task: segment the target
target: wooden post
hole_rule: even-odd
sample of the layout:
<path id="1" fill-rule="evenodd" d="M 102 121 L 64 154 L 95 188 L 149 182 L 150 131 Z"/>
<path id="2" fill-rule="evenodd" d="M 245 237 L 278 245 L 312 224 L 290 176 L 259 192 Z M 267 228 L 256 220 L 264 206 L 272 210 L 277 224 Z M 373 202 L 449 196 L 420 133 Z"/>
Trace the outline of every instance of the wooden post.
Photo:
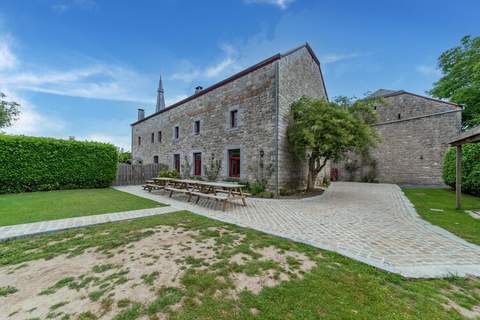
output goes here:
<path id="1" fill-rule="evenodd" d="M 463 146 L 460 145 L 456 146 L 456 208 L 459 209 L 461 208 L 461 190 L 462 170 L 461 162 L 462 156 L 462 147 Z"/>

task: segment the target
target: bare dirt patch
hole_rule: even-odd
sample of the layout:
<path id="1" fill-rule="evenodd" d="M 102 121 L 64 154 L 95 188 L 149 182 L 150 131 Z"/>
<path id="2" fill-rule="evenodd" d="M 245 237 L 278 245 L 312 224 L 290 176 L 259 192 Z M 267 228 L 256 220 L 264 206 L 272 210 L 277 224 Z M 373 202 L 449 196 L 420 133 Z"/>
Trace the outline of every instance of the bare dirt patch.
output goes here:
<path id="1" fill-rule="evenodd" d="M 166 319 L 170 313 L 180 311 L 185 297 L 189 292 L 188 285 L 194 286 L 203 281 L 210 281 L 204 275 L 211 274 L 218 286 L 214 295 L 234 299 L 241 290 L 249 290 L 257 295 L 263 287 L 272 287 L 283 281 L 298 277 L 315 266 L 315 262 L 306 255 L 295 251 L 283 251 L 273 246 L 254 249 L 250 247 L 252 255 L 244 253 L 225 254 L 244 244 L 245 235 L 223 228 L 209 228 L 202 231 L 195 231 L 180 227 L 161 226 L 144 230 L 154 233 L 142 239 L 104 253 L 91 248 L 79 255 L 70 258 L 67 253 L 48 260 L 34 260 L 27 263 L 0 268 L 0 284 L 13 287 L 18 291 L 1 298 L 0 319 L 61 318 L 65 316 L 76 319 L 88 312 L 100 319 L 110 319 L 123 312 L 138 313 L 138 318 L 153 319 Z M 221 276 L 215 276 L 220 264 L 229 272 Z M 201 295 L 194 297 L 201 304 Z"/>

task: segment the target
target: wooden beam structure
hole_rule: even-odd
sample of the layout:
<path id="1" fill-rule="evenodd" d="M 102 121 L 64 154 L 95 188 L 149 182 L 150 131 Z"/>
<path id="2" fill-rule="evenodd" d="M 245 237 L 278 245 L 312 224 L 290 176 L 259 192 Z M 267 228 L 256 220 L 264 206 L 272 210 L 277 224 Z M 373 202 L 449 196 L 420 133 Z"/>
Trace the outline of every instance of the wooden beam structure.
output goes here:
<path id="1" fill-rule="evenodd" d="M 456 208 L 459 209 L 461 208 L 461 190 L 462 170 L 462 166 L 461 162 L 462 158 L 462 145 L 457 145 L 456 148 Z"/>
<path id="2" fill-rule="evenodd" d="M 462 172 L 462 145 L 467 144 L 476 143 L 480 143 L 480 125 L 466 131 L 461 134 L 454 140 L 449 145 L 456 147 L 456 185 L 455 183 L 456 189 L 456 208 L 461 210 L 461 194 Z"/>

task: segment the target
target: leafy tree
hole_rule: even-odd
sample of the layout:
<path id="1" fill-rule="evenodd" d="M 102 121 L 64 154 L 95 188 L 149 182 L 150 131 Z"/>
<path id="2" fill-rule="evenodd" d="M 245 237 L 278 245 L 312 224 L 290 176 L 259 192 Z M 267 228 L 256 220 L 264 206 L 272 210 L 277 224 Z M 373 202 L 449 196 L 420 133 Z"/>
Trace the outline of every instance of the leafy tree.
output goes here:
<path id="1" fill-rule="evenodd" d="M 14 121 L 18 118 L 19 113 L 19 106 L 20 106 L 17 102 L 5 100 L 6 96 L 4 93 L 0 92 L 0 128 L 9 127 L 12 123 Z"/>
<path id="2" fill-rule="evenodd" d="M 480 37 L 473 38 L 469 36 L 465 36 L 461 41 L 461 45 L 450 49 L 441 54 L 438 60 L 438 64 L 443 73 L 443 77 L 434 84 L 434 88 L 429 93 L 433 96 L 439 98 L 447 98 L 451 101 L 465 106 L 463 114 L 463 122 L 466 127 L 472 126 L 480 124 Z"/>
<path id="3" fill-rule="evenodd" d="M 118 162 L 120 163 L 124 163 L 131 164 L 132 161 L 131 154 L 130 152 L 126 152 L 121 150 L 118 153 Z"/>
<path id="4" fill-rule="evenodd" d="M 308 164 L 307 190 L 313 189 L 318 175 L 330 159 L 336 161 L 343 158 L 346 153 L 351 152 L 368 153 L 369 148 L 377 143 L 378 135 L 370 124 L 376 121 L 376 113 L 372 106 L 379 101 L 374 99 L 354 100 L 345 97 L 341 97 L 332 102 L 322 99 L 318 100 L 307 97 L 303 97 L 292 104 L 291 109 L 292 120 L 287 130 L 287 134 L 291 152 L 300 160 L 307 160 Z"/>

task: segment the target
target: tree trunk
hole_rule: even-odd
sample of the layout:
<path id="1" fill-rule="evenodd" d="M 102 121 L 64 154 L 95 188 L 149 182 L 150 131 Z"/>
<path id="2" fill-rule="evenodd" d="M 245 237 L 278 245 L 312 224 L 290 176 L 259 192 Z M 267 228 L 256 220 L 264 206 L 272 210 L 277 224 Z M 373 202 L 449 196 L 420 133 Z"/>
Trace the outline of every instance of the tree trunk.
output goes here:
<path id="1" fill-rule="evenodd" d="M 314 157 L 311 157 L 308 161 L 308 167 L 307 186 L 307 191 L 311 191 L 314 189 L 315 185 L 316 178 L 318 174 L 315 169 L 315 164 L 316 162 Z"/>
<path id="2" fill-rule="evenodd" d="M 314 190 L 317 177 L 320 172 L 325 166 L 328 160 L 328 159 L 325 158 L 321 164 L 320 158 L 312 156 L 308 161 L 308 166 L 307 187 L 307 191 L 310 191 Z"/>

